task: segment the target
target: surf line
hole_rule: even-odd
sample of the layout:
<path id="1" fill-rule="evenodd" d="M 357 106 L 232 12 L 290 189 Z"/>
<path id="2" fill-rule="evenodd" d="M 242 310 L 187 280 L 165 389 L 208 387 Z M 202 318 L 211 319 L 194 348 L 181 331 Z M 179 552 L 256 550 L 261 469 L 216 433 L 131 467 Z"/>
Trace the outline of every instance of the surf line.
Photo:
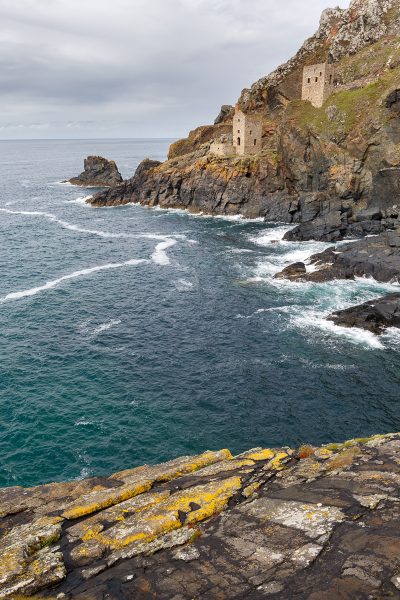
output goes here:
<path id="1" fill-rule="evenodd" d="M 5 302 L 18 300 L 27 297 L 34 296 L 40 293 L 54 288 L 66 281 L 72 280 L 76 278 L 87 276 L 94 273 L 111 269 L 115 269 L 123 267 L 134 266 L 148 262 L 146 259 L 133 259 L 119 263 L 110 263 L 93 267 L 91 267 L 76 271 L 45 283 L 44 285 L 39 286 L 16 292 L 12 292 L 1 298 L 0 299 L 0 303 L 5 303 Z"/>
<path id="2" fill-rule="evenodd" d="M 174 238 L 186 239 L 186 237 L 181 234 L 178 236 L 170 236 L 161 234 L 143 233 L 138 234 L 122 233 L 117 233 L 98 230 L 86 229 L 70 223 L 59 218 L 54 214 L 41 211 L 18 211 L 5 208 L 0 208 L 0 212 L 15 215 L 19 215 L 36 217 L 38 216 L 60 225 L 64 228 L 75 232 L 88 234 L 106 238 L 112 238 L 119 239 L 123 238 L 128 239 L 136 239 L 141 238 L 155 240 L 162 240 L 165 242 L 174 240 Z"/>

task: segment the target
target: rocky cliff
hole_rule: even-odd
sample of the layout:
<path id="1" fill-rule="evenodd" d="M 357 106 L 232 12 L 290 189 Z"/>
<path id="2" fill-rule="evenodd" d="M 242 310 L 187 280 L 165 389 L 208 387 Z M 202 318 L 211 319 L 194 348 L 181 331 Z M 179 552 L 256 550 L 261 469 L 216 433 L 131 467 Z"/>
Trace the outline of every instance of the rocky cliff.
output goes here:
<path id="1" fill-rule="evenodd" d="M 37 598 L 168 600 L 263 599 L 334 600 L 400 597 L 400 434 L 390 434 L 319 447 L 304 446 L 299 449 L 254 449 L 235 457 L 227 450 L 180 458 L 161 465 L 136 467 L 109 476 L 24 489 L 19 487 L 0 489 L 0 598 L 15 599 L 33 595 Z"/>
<path id="2" fill-rule="evenodd" d="M 84 161 L 84 171 L 79 175 L 69 180 L 70 184 L 86 187 L 112 187 L 122 183 L 123 179 L 119 172 L 115 162 L 99 156 L 88 156 Z"/>
<path id="3" fill-rule="evenodd" d="M 238 104 L 246 111 L 257 111 L 263 115 L 263 151 L 256 156 L 219 158 L 209 153 L 210 141 L 231 129 L 233 110 L 225 106 L 216 120 L 217 124 L 199 128 L 171 147 L 168 161 L 161 163 L 145 161 L 133 178 L 110 190 L 96 195 L 91 201 L 94 206 L 100 206 L 136 202 L 151 206 L 177 207 L 217 214 L 242 214 L 249 217 L 264 216 L 267 220 L 297 223 L 301 226 L 292 234 L 298 239 L 336 240 L 348 235 L 363 235 L 398 226 L 400 211 L 400 0 L 353 0 L 348 10 L 328 9 L 323 13 L 317 33 L 304 44 L 295 57 L 242 93 Z M 333 61 L 335 65 L 336 88 L 322 108 L 315 108 L 308 102 L 300 101 L 303 66 L 326 60 Z M 370 214 L 379 214 L 379 218 L 365 218 Z"/>

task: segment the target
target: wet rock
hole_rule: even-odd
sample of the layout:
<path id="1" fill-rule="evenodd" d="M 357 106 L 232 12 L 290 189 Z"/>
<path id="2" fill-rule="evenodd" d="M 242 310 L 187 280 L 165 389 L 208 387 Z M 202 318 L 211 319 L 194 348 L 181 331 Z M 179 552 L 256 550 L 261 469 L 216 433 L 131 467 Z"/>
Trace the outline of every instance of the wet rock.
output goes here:
<path id="1" fill-rule="evenodd" d="M 358 305 L 347 309 L 335 312 L 327 318 L 332 321 L 337 325 L 348 327 L 357 327 L 365 329 L 375 334 L 380 335 L 389 327 L 400 327 L 400 293 L 393 293 L 381 298 Z"/>
<path id="2" fill-rule="evenodd" d="M 301 276 L 305 281 L 322 282 L 338 279 L 353 279 L 357 277 L 372 277 L 378 281 L 383 282 L 400 281 L 400 229 L 376 235 L 335 247 L 331 247 L 320 253 L 313 255 L 309 262 L 317 268 Z"/>
<path id="3" fill-rule="evenodd" d="M 297 280 L 302 278 L 306 274 L 307 270 L 305 264 L 302 262 L 298 262 L 290 265 L 285 268 L 274 276 L 276 279 L 280 279 Z"/>
<path id="4" fill-rule="evenodd" d="M 122 183 L 123 179 L 119 172 L 115 162 L 99 156 L 88 156 L 84 161 L 84 171 L 78 176 L 70 179 L 69 183 L 80 186 L 97 187 L 112 187 Z"/>

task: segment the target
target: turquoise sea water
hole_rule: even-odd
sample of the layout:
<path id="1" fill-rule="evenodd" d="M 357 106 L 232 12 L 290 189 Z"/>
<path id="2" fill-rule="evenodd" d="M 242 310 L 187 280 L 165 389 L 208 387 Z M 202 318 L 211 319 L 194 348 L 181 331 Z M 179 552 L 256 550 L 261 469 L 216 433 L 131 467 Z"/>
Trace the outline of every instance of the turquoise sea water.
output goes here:
<path id="1" fill-rule="evenodd" d="M 84 156 L 95 153 L 115 159 L 125 177 L 131 175 L 142 157 L 164 159 L 169 142 L 165 140 L 99 140 L 95 141 L 60 141 L 0 142 L 0 485 L 27 485 L 108 473 L 140 464 L 165 460 L 187 453 L 229 447 L 234 453 L 256 446 L 325 442 L 400 429 L 399 383 L 400 371 L 400 336 L 392 330 L 379 339 L 365 332 L 337 328 L 324 320 L 328 312 L 399 288 L 367 281 L 300 284 L 273 281 L 274 272 L 325 247 L 322 243 L 282 243 L 285 225 L 188 215 L 182 211 L 165 211 L 134 206 L 93 209 L 81 201 L 90 191 L 58 183 L 80 172 Z"/>

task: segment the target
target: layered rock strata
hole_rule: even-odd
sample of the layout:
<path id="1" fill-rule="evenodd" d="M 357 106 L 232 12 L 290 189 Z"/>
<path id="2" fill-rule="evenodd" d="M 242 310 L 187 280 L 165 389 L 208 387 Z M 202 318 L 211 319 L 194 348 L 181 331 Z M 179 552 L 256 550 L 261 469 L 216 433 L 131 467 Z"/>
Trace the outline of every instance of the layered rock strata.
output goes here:
<path id="1" fill-rule="evenodd" d="M 235 457 L 227 450 L 182 458 L 159 465 L 138 467 L 106 477 L 28 488 L 7 488 L 0 490 L 0 598 L 19 598 L 39 594 L 41 598 L 74 599 L 132 598 L 136 600 L 153 598 L 183 600 L 194 598 L 213 600 L 219 598 L 335 600 L 353 598 L 400 597 L 400 434 L 389 434 L 319 447 L 304 446 L 299 449 L 254 449 Z"/>
<path id="2" fill-rule="evenodd" d="M 80 186 L 99 187 L 112 187 L 122 183 L 123 179 L 119 171 L 115 162 L 99 156 L 88 156 L 84 161 L 84 170 L 78 177 L 70 178 L 69 183 Z"/>

